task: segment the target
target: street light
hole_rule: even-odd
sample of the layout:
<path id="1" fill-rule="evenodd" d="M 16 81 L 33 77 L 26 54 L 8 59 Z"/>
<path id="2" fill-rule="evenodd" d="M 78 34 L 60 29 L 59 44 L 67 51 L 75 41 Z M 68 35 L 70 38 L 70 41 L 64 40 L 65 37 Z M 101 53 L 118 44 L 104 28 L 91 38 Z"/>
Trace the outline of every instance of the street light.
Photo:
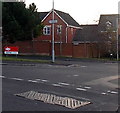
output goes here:
<path id="1" fill-rule="evenodd" d="M 54 64 L 55 60 L 55 56 L 54 43 L 54 22 L 52 22 L 52 61 Z M 53 10 L 52 17 L 52 21 L 54 21 L 54 0 L 53 1 L 53 7 L 52 12 Z"/>
<path id="2" fill-rule="evenodd" d="M 116 18 L 116 34 L 117 46 L 117 62 L 119 59 L 119 46 L 118 33 L 118 27 L 119 29 L 118 20 L 120 18 Z"/>

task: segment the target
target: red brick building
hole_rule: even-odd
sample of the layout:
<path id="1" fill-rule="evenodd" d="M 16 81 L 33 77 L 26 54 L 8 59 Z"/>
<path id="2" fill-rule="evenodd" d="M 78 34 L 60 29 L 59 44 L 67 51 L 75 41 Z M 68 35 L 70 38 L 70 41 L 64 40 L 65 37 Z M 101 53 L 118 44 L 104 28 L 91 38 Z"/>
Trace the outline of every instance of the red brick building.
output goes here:
<path id="1" fill-rule="evenodd" d="M 93 35 L 91 37 L 95 39 L 96 37 L 96 35 L 92 32 L 96 31 L 97 27 L 96 25 L 94 26 L 81 26 L 67 13 L 61 11 L 55 10 L 54 9 L 55 19 L 58 22 L 53 26 L 55 27 L 54 31 L 55 39 L 55 56 L 60 56 L 79 57 L 83 57 L 81 58 L 88 57 L 98 57 L 97 46 L 95 41 L 95 44 L 93 40 L 92 43 L 90 37 L 91 33 Z M 4 43 L 3 46 L 18 46 L 19 48 L 19 54 L 24 55 L 51 55 L 52 49 L 52 25 L 50 21 L 52 20 L 52 14 L 53 10 L 49 11 L 51 12 L 40 12 L 39 15 L 40 19 L 44 26 L 42 35 L 38 37 L 33 39 L 33 40 L 21 42 L 19 41 L 13 44 L 8 43 Z M 85 35 L 85 39 L 84 37 L 83 35 Z M 87 33 L 87 38 L 86 36 Z"/>
<path id="2" fill-rule="evenodd" d="M 66 43 L 72 43 L 72 41 L 77 29 L 81 29 L 79 24 L 67 13 L 61 12 L 63 11 L 54 10 L 55 18 L 54 18 L 57 22 L 56 24 L 55 22 L 55 27 L 54 31 L 55 35 L 55 43 L 61 43 L 59 42 Z M 43 35 L 35 39 L 37 41 L 47 41 L 51 42 L 52 38 L 52 24 L 49 22 L 52 20 L 52 16 L 53 10 L 49 11 L 51 12 L 40 12 L 41 23 L 42 22 L 44 26 L 43 33 Z"/>

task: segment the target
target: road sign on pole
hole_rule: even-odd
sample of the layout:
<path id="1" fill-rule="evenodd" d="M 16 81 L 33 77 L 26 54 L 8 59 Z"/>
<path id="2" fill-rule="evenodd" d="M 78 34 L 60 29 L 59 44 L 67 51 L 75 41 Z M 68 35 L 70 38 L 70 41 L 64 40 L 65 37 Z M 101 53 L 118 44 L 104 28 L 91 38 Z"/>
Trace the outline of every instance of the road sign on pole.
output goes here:
<path id="1" fill-rule="evenodd" d="M 52 16 L 52 20 L 49 21 L 52 23 L 52 61 L 54 64 L 55 60 L 55 56 L 54 43 L 54 21 L 55 23 L 54 16 L 54 0 L 53 1 L 53 10 L 52 8 L 53 11 Z"/>
<path id="2" fill-rule="evenodd" d="M 57 22 L 57 20 L 49 20 L 49 23 L 52 24 L 58 23 Z"/>
<path id="3" fill-rule="evenodd" d="M 16 47 L 8 46 L 4 48 L 4 54 L 16 54 L 17 56 L 19 49 L 19 47 Z"/>

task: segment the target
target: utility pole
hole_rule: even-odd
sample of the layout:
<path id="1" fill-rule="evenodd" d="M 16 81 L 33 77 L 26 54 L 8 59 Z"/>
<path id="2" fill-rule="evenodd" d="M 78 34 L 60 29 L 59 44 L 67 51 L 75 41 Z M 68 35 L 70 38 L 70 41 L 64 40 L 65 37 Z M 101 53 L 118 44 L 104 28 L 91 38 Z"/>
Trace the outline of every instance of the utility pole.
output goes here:
<path id="1" fill-rule="evenodd" d="M 119 43 L 118 36 L 118 32 L 119 26 L 118 28 L 119 24 L 118 26 L 119 22 L 118 24 L 119 15 L 116 19 L 116 32 L 117 44 L 117 62 L 119 59 Z"/>
<path id="2" fill-rule="evenodd" d="M 54 22 L 52 24 L 52 61 L 54 64 L 55 60 L 55 56 L 54 43 Z M 52 15 L 52 21 L 54 21 L 54 4 L 54 0 L 53 1 L 53 5 L 52 12 L 53 10 Z"/>

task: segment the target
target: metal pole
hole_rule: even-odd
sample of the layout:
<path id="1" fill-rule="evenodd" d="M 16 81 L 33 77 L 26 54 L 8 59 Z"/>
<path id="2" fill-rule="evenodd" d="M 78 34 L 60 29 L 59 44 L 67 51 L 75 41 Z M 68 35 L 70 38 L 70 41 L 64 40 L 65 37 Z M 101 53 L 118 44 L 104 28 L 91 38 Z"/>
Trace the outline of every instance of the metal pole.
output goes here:
<path id="1" fill-rule="evenodd" d="M 118 19 L 120 18 L 116 18 L 116 28 L 117 28 L 116 32 L 117 44 L 117 62 L 119 59 L 119 48 L 118 44 L 119 46 L 118 34 Z"/>
<path id="2" fill-rule="evenodd" d="M 54 21 L 52 24 L 52 60 L 53 64 L 55 61 L 55 57 L 54 44 Z M 53 10 L 52 17 L 53 22 L 54 20 L 54 0 L 53 1 L 53 7 L 52 12 Z"/>

